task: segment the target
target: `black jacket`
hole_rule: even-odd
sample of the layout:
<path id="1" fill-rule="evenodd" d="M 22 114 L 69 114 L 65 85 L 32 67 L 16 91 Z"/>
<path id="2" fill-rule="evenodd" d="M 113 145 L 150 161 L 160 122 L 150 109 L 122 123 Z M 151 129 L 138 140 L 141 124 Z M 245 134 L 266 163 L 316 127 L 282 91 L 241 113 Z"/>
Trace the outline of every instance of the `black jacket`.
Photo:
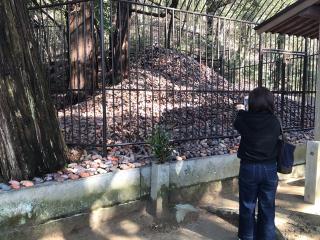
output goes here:
<path id="1" fill-rule="evenodd" d="M 235 129 L 239 132 L 241 136 L 241 140 L 240 145 L 238 152 L 238 156 L 242 162 L 271 162 L 276 161 L 277 153 L 277 143 L 279 136 L 281 133 L 280 123 L 279 122 L 275 115 L 268 112 L 263 112 L 257 113 L 240 110 L 237 115 L 234 125 Z"/>

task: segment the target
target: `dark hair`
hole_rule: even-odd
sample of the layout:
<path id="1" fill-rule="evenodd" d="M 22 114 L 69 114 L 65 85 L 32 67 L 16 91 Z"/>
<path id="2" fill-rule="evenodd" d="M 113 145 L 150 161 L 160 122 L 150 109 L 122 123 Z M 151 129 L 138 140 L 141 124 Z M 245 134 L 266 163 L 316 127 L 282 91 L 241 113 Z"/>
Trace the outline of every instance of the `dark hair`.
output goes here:
<path id="1" fill-rule="evenodd" d="M 249 95 L 249 111 L 252 112 L 267 112 L 274 113 L 275 107 L 274 102 L 274 98 L 272 93 L 267 88 L 263 87 L 258 87 L 251 91 Z"/>

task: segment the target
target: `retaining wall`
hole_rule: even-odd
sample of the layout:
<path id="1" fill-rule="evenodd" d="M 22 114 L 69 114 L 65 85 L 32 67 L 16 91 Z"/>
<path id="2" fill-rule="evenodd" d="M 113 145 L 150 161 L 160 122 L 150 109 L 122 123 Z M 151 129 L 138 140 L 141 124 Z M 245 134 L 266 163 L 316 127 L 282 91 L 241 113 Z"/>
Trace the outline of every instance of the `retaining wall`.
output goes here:
<path id="1" fill-rule="evenodd" d="M 103 211 L 105 207 L 115 206 L 148 198 L 150 193 L 151 177 L 151 167 L 144 167 L 135 169 L 125 170 L 94 176 L 88 178 L 63 182 L 65 183 L 48 183 L 15 191 L 4 192 L 0 194 L 0 239 L 17 239 L 17 233 L 24 229 L 24 231 L 29 231 L 37 226 L 43 226 L 49 222 L 64 221 L 72 216 L 76 217 L 83 216 L 86 218 L 94 216 L 94 222 L 102 221 L 105 217 L 103 214 L 92 214 Z M 236 186 L 233 179 L 238 176 L 239 166 L 239 159 L 234 155 L 223 155 L 173 162 L 170 165 L 170 198 L 172 202 L 183 201 L 191 201 L 198 198 L 210 194 L 214 191 L 219 191 L 222 185 L 229 186 L 232 190 Z M 300 177 L 304 175 L 304 167 L 306 152 L 306 146 L 304 144 L 297 146 L 295 154 L 296 166 L 292 175 L 296 177 Z M 117 215 L 117 211 L 112 211 L 111 216 Z M 280 179 L 284 179 L 290 176 L 280 176 Z"/>

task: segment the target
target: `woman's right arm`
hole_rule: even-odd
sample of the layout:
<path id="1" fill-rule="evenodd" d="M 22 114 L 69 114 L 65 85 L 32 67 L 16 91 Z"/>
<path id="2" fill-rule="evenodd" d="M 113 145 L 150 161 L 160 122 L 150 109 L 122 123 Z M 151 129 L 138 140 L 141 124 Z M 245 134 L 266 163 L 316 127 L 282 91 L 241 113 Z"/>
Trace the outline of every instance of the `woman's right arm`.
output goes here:
<path id="1" fill-rule="evenodd" d="M 244 111 L 244 109 L 243 111 L 242 109 L 238 111 L 235 122 L 234 123 L 234 127 L 241 135 L 242 133 L 242 115 Z"/>

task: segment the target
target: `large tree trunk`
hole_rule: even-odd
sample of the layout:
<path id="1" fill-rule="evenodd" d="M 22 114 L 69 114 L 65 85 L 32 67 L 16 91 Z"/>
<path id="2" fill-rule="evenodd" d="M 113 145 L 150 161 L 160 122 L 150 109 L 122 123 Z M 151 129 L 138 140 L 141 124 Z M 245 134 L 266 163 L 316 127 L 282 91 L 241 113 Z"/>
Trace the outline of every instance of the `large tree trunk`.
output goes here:
<path id="1" fill-rule="evenodd" d="M 127 77 L 129 72 L 129 47 L 128 43 L 129 35 L 129 24 L 131 13 L 132 5 L 126 2 L 117 2 L 117 9 L 116 24 L 115 30 L 113 34 L 113 74 L 112 78 L 113 80 L 113 84 L 119 83 L 122 79 Z"/>
<path id="2" fill-rule="evenodd" d="M 170 49 L 171 47 L 171 35 L 173 34 L 172 30 L 173 32 L 173 24 L 175 15 L 173 10 L 172 12 L 171 9 L 168 13 L 170 14 L 170 20 L 169 24 L 168 33 L 167 32 L 168 37 L 166 43 L 166 48 Z M 179 1 L 180 0 L 172 0 L 171 5 L 168 7 L 176 9 L 178 5 Z M 174 42 L 174 39 L 173 40 Z"/>
<path id="3" fill-rule="evenodd" d="M 27 11 L 25 0 L 0 1 L 0 176 L 3 180 L 18 179 L 26 179 L 59 169 L 65 164 L 65 145 L 60 132 L 55 110 L 49 96 L 48 87 L 41 66 L 39 52 L 35 42 L 31 25 Z"/>
<path id="4" fill-rule="evenodd" d="M 92 94 L 94 90 L 96 82 L 97 74 L 97 55 L 95 49 L 94 31 L 92 15 L 93 11 L 93 8 L 91 8 L 91 2 L 83 2 L 71 5 L 70 5 L 68 13 L 70 37 L 69 42 L 69 49 L 71 69 L 70 81 L 70 85 L 69 87 L 72 92 L 74 96 L 78 96 L 82 98 L 87 94 Z"/>

